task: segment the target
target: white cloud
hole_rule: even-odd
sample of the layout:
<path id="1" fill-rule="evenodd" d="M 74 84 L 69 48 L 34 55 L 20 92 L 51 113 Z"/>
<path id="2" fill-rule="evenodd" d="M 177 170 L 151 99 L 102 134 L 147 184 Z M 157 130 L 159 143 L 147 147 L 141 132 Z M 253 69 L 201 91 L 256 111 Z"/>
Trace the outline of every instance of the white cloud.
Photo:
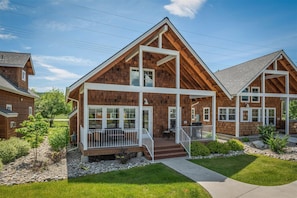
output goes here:
<path id="1" fill-rule="evenodd" d="M 12 10 L 13 8 L 9 6 L 9 2 L 10 4 L 9 0 L 0 0 L 0 10 Z"/>
<path id="2" fill-rule="evenodd" d="M 61 69 L 45 63 L 40 63 L 39 61 L 39 65 L 47 69 L 52 75 L 48 75 L 43 77 L 45 79 L 51 81 L 62 80 L 71 79 L 75 79 L 80 78 L 80 76 L 74 73 L 68 71 L 64 69 Z"/>
<path id="3" fill-rule="evenodd" d="M 47 28 L 51 30 L 57 31 L 55 30 L 62 31 L 68 31 L 72 29 L 72 25 L 67 24 L 55 21 L 49 21 L 51 22 L 47 22 L 45 26 Z"/>
<path id="4" fill-rule="evenodd" d="M 0 39 L 5 40 L 15 39 L 18 37 L 16 36 L 15 36 L 11 34 L 9 34 L 1 33 L 2 32 L 6 29 L 1 27 L 0 26 Z M 0 3 L 0 7 L 1 9 L 1 5 Z"/>
<path id="5" fill-rule="evenodd" d="M 171 0 L 171 4 L 167 5 L 164 6 L 164 8 L 172 14 L 175 15 L 179 16 L 184 17 L 194 18 L 197 12 L 202 6 L 206 1 L 207 0 Z"/>
<path id="6" fill-rule="evenodd" d="M 58 63 L 62 63 L 65 65 L 69 65 L 74 66 L 72 65 L 85 66 L 92 66 L 96 65 L 96 63 L 90 60 L 86 59 L 79 58 L 72 56 L 48 56 L 38 55 L 34 56 L 33 54 L 33 61 L 42 62 Z"/>

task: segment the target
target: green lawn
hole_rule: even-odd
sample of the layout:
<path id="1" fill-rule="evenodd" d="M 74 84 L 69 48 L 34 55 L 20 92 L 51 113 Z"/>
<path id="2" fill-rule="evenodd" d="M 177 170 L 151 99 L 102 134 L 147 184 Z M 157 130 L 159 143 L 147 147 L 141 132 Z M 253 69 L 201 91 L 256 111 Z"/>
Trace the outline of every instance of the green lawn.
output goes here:
<path id="1" fill-rule="evenodd" d="M 54 182 L 26 184 L 13 186 L 0 186 L 1 197 L 24 197 L 28 198 L 35 197 L 100 197 L 112 197 L 116 198 L 121 197 L 174 197 L 211 197 L 207 191 L 206 191 L 199 185 L 184 176 L 161 164 L 153 164 L 147 166 L 134 168 L 127 170 L 117 171 L 88 176 L 72 179 Z"/>
<path id="2" fill-rule="evenodd" d="M 281 185 L 293 182 L 293 181 L 297 180 L 297 162 L 292 161 L 288 161 L 257 155 L 241 155 L 239 156 L 224 158 L 203 159 L 191 160 L 192 162 L 200 165 L 215 171 L 233 179 L 247 183 L 258 185 L 269 186 Z"/>

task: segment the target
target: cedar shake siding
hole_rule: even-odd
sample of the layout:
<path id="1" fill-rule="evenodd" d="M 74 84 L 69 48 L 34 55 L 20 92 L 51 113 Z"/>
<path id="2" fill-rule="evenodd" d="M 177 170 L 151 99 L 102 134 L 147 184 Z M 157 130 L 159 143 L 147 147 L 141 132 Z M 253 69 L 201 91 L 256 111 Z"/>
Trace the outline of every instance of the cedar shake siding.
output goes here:
<path id="1" fill-rule="evenodd" d="M 0 52 L 0 138 L 4 138 L 6 139 L 17 135 L 15 129 L 20 127 L 20 125 L 23 121 L 28 119 L 29 113 L 34 114 L 34 99 L 38 96 L 30 92 L 28 88 L 29 79 L 29 75 L 35 75 L 34 69 L 31 58 L 31 54 L 25 53 L 4 52 Z"/>

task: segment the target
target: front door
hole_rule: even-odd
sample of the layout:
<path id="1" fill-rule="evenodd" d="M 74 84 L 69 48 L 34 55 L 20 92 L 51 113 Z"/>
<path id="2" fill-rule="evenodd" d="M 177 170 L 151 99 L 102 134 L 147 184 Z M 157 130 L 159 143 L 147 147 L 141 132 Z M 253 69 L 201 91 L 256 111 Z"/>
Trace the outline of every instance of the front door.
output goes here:
<path id="1" fill-rule="evenodd" d="M 151 136 L 152 138 L 153 136 L 153 107 L 144 106 L 143 109 L 143 128 L 147 129 L 149 133 Z"/>

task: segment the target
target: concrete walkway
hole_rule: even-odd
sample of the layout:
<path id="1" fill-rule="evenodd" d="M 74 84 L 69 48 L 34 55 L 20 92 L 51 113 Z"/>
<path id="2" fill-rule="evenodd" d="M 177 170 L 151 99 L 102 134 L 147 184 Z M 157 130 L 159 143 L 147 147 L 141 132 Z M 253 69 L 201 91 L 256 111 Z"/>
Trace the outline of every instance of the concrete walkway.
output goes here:
<path id="1" fill-rule="evenodd" d="M 297 181 L 286 185 L 278 186 L 273 186 L 269 187 L 265 186 L 260 186 L 243 183 L 226 177 L 220 174 L 208 169 L 190 162 L 184 158 L 173 158 L 169 159 L 155 160 L 156 163 L 160 162 L 180 173 L 195 181 L 205 188 L 209 192 L 213 198 L 251 198 L 249 197 L 256 198 L 260 197 L 263 198 L 267 197 L 272 198 L 297 198 Z"/>

